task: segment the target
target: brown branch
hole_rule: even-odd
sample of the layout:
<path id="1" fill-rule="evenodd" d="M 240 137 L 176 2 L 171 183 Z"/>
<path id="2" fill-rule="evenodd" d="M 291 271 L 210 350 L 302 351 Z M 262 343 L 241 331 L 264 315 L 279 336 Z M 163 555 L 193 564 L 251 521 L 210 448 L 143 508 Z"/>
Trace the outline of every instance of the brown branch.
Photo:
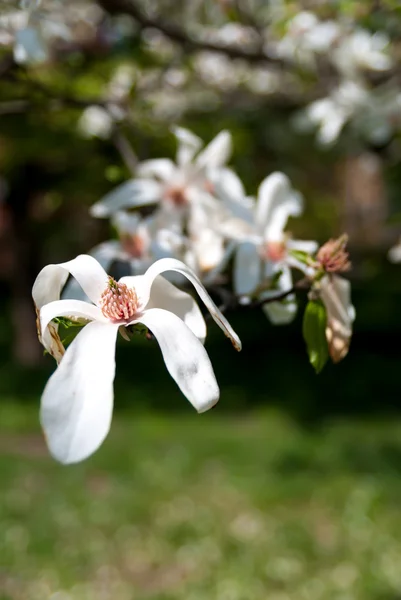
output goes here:
<path id="1" fill-rule="evenodd" d="M 144 13 L 135 0 L 97 0 L 98 4 L 110 14 L 123 14 L 130 15 L 139 23 L 142 28 L 153 28 L 158 30 L 170 39 L 185 47 L 188 52 L 202 50 L 215 52 L 224 54 L 232 59 L 241 58 L 254 63 L 267 63 L 284 66 L 288 63 L 281 58 L 269 56 L 262 49 L 254 50 L 245 50 L 239 46 L 222 44 L 217 42 L 211 42 L 194 37 L 190 33 L 180 26 L 158 18 L 148 16 Z"/>

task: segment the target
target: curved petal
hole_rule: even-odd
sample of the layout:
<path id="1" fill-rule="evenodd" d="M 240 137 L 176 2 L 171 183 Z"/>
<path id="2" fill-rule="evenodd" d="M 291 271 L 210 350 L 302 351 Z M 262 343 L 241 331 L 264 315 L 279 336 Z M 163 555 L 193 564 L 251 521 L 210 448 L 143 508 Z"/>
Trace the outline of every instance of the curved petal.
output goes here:
<path id="1" fill-rule="evenodd" d="M 144 161 L 138 164 L 136 168 L 136 172 L 139 177 L 144 178 L 156 178 L 163 182 L 171 180 L 174 175 L 176 168 L 175 164 L 169 159 L 163 159 L 152 159 Z"/>
<path id="2" fill-rule="evenodd" d="M 187 129 L 176 126 L 171 128 L 172 131 L 176 138 L 178 143 L 177 154 L 177 164 L 181 166 L 190 163 L 203 144 L 202 140 L 197 136 Z"/>
<path id="3" fill-rule="evenodd" d="M 153 308 L 145 311 L 138 320 L 149 328 L 158 341 L 168 371 L 175 381 L 182 392 L 199 413 L 205 412 L 216 404 L 219 398 L 219 390 L 210 360 L 206 351 L 201 343 L 181 319 L 171 312 L 161 309 Z"/>
<path id="4" fill-rule="evenodd" d="M 119 241 L 115 240 L 109 240 L 98 245 L 91 249 L 89 253 L 101 266 L 108 273 L 111 265 L 114 260 L 126 260 L 127 258 L 123 250 Z M 74 299 L 86 302 L 90 302 L 90 300 L 78 282 L 74 277 L 71 277 L 65 285 L 61 294 L 61 298 L 66 299 Z"/>
<path id="5" fill-rule="evenodd" d="M 98 304 L 101 296 L 107 285 L 108 280 L 108 276 L 106 272 L 96 259 L 88 255 L 80 255 L 73 260 L 57 265 L 50 265 L 50 267 L 56 266 L 60 269 L 62 269 L 74 277 L 82 288 L 85 293 L 94 304 Z M 46 266 L 43 271 L 47 268 Z"/>
<path id="6" fill-rule="evenodd" d="M 239 338 L 232 328 L 227 320 L 210 297 L 204 286 L 194 272 L 190 269 L 182 262 L 173 258 L 164 258 L 154 263 L 143 276 L 142 289 L 143 295 L 141 299 L 145 308 L 149 300 L 152 283 L 156 276 L 166 271 L 172 270 L 182 274 L 193 284 L 197 292 L 206 306 L 217 325 L 222 329 L 226 336 L 230 339 L 237 351 L 241 350 L 241 342 Z"/>
<path id="7" fill-rule="evenodd" d="M 199 153 L 195 161 L 196 167 L 208 169 L 217 168 L 224 166 L 230 157 L 232 150 L 232 140 L 230 132 L 226 130 L 223 130 Z"/>
<path id="8" fill-rule="evenodd" d="M 40 418 L 50 452 L 59 461 L 66 464 L 80 461 L 86 458 L 98 448 L 108 433 L 111 421 L 113 402 L 113 383 L 115 372 L 115 347 L 118 325 L 93 322 L 85 326 L 68 348 L 60 364 L 47 383 L 42 396 Z"/>
<path id="9" fill-rule="evenodd" d="M 43 306 L 60 298 L 61 291 L 70 273 L 78 281 L 84 292 L 84 296 L 88 296 L 92 301 L 97 302 L 107 283 L 107 275 L 97 261 L 92 257 L 85 255 L 80 255 L 77 258 L 65 263 L 48 265 L 43 268 L 38 275 L 34 283 L 32 290 L 32 295 L 38 317 L 40 310 Z M 42 333 L 38 325 L 38 334 L 39 340 L 50 354 L 59 362 L 64 354 L 64 348 L 58 335 L 58 325 L 50 323 L 47 329 Z"/>
<path id="10" fill-rule="evenodd" d="M 179 289 L 159 274 L 153 281 L 149 300 L 146 306 L 146 310 L 156 308 L 160 308 L 172 312 L 181 319 L 189 327 L 196 337 L 204 343 L 206 336 L 206 324 L 202 314 L 195 300 L 188 294 Z M 136 292 L 140 298 L 141 283 L 144 277 L 138 276 L 122 277 L 119 281 L 136 290 Z"/>
<path id="11" fill-rule="evenodd" d="M 70 317 L 93 321 L 99 321 L 107 323 L 108 321 L 103 315 L 101 311 L 98 307 L 83 301 L 71 299 L 66 299 L 64 300 L 58 300 L 47 304 L 41 308 L 40 313 L 41 330 L 42 336 L 51 320 L 57 317 Z"/>
<path id="12" fill-rule="evenodd" d="M 258 192 L 258 200 L 256 208 L 256 222 L 261 232 L 263 233 L 266 240 L 281 240 L 284 229 L 290 216 L 298 216 L 302 213 L 303 207 L 303 203 L 302 196 L 297 192 L 291 188 L 290 181 L 287 176 L 280 172 L 274 172 L 263 181 L 260 186 Z"/>
<path id="13" fill-rule="evenodd" d="M 132 179 L 122 184 L 107 194 L 99 201 L 94 204 L 90 209 L 91 216 L 99 218 L 109 217 L 113 213 L 125 208 L 136 207 L 156 203 L 160 200 L 161 194 L 161 185 L 157 182 L 149 179 Z"/>
<path id="14" fill-rule="evenodd" d="M 329 350 L 333 362 L 338 362 L 344 358 L 348 352 L 352 333 L 352 324 L 355 318 L 355 309 L 351 302 L 351 286 L 349 281 L 339 276 L 333 275 L 330 277 L 326 275 L 320 282 L 321 298 L 325 306 L 327 314 L 326 339 L 327 339 Z"/>
<path id="15" fill-rule="evenodd" d="M 261 281 L 261 260 L 256 245 L 247 241 L 239 245 L 235 254 L 233 280 L 235 293 L 238 295 L 247 295 L 253 293 Z"/>

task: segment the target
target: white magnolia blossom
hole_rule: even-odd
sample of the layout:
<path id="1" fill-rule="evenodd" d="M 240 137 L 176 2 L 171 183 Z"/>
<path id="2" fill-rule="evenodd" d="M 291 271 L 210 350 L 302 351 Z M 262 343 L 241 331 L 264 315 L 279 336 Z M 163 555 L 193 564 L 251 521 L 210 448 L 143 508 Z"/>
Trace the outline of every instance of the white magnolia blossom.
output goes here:
<path id="1" fill-rule="evenodd" d="M 371 70 L 372 71 L 386 71 L 392 67 L 393 62 L 388 53 L 389 47 L 389 39 L 384 33 L 378 32 L 372 34 L 368 31 L 361 29 L 357 29 L 342 38 L 341 42 L 334 48 L 330 55 L 332 62 L 343 75 L 348 78 L 357 77 L 361 71 Z"/>
<path id="2" fill-rule="evenodd" d="M 349 281 L 337 275 L 330 274 L 324 276 L 320 283 L 320 296 L 322 301 L 325 306 L 327 315 L 326 335 L 330 356 L 335 363 L 343 359 L 348 352 L 352 334 L 352 325 L 355 318 L 355 309 L 351 302 L 351 287 Z"/>
<path id="3" fill-rule="evenodd" d="M 284 232 L 289 216 L 300 216 L 303 210 L 303 201 L 301 195 L 293 189 L 287 176 L 277 171 L 268 176 L 259 186 L 257 203 L 253 211 L 253 223 L 245 225 L 243 232 L 238 234 L 242 239 L 235 253 L 234 270 L 234 289 L 237 295 L 242 296 L 257 295 L 260 300 L 271 298 L 292 288 L 292 279 L 291 268 L 297 268 L 305 272 L 307 267 L 291 256 L 291 249 L 311 253 L 318 249 L 315 241 L 298 241 L 290 238 Z M 270 302 L 263 305 L 263 309 L 273 323 L 282 324 L 290 322 L 296 314 L 297 307 L 294 294 L 289 294 L 283 302 Z M 275 280 L 275 289 L 266 289 L 273 280 Z"/>
<path id="4" fill-rule="evenodd" d="M 334 143 L 337 139 L 348 120 L 361 111 L 365 110 L 369 103 L 369 94 L 367 90 L 358 83 L 354 81 L 348 80 L 341 83 L 339 87 L 334 90 L 329 97 L 318 100 L 309 105 L 296 121 L 296 125 L 300 128 L 307 128 L 310 126 L 314 126 L 318 128 L 317 138 L 319 143 L 323 145 L 329 145 Z"/>
<path id="5" fill-rule="evenodd" d="M 192 283 L 215 321 L 239 351 L 242 347 L 238 337 L 214 303 L 197 277 L 186 265 L 174 259 L 163 259 L 154 263 L 144 275 L 123 277 L 116 283 L 93 257 L 81 255 L 69 262 L 44 267 L 36 279 L 32 294 L 38 313 L 40 339 L 46 350 L 53 354 L 52 331 L 56 317 L 64 317 L 86 324 L 64 353 L 56 370 L 47 383 L 41 399 L 41 421 L 51 454 L 62 463 L 71 463 L 83 460 L 95 451 L 105 439 L 110 427 L 113 404 L 113 383 L 115 372 L 115 345 L 118 331 L 127 339 L 126 328 L 141 323 L 150 330 L 159 343 L 167 369 L 181 390 L 198 412 L 203 412 L 215 405 L 219 398 L 219 390 L 210 360 L 203 345 L 206 335 L 206 325 L 199 308 L 191 296 L 180 290 L 162 277 L 161 273 L 171 270 L 181 273 Z M 61 286 L 70 273 L 79 283 L 91 302 L 70 299 L 58 300 Z"/>
<path id="6" fill-rule="evenodd" d="M 316 56 L 324 54 L 328 51 L 338 39 L 341 33 L 340 25 L 336 22 L 331 20 L 325 21 L 320 21 L 314 13 L 307 11 L 301 11 L 289 22 L 287 31 L 284 37 L 276 43 L 276 51 L 279 56 L 289 59 L 298 61 L 302 64 L 309 67 L 314 67 L 316 63 Z"/>
<path id="7" fill-rule="evenodd" d="M 185 224 L 190 233 L 197 230 L 198 216 L 205 210 L 218 219 L 219 203 L 213 195 L 211 178 L 212 174 L 216 178 L 226 163 L 231 153 L 231 137 L 228 131 L 222 131 L 201 151 L 202 141 L 190 131 L 176 126 L 174 132 L 178 141 L 176 163 L 167 158 L 147 160 L 138 165 L 136 178 L 123 183 L 91 207 L 91 214 L 96 217 L 107 217 L 119 210 L 156 204 L 164 213 L 164 220 L 170 221 L 172 227 L 182 229 Z"/>

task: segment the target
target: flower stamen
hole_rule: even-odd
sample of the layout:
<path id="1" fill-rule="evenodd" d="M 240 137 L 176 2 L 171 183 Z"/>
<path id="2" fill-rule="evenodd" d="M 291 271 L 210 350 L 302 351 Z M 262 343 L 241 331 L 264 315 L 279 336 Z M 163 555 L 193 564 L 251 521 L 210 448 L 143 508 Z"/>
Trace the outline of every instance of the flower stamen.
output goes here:
<path id="1" fill-rule="evenodd" d="M 131 320 L 137 311 L 138 307 L 138 300 L 136 292 L 133 288 L 128 288 L 126 284 L 115 281 L 113 277 L 109 277 L 107 289 L 102 293 L 100 301 L 100 307 L 104 316 L 114 322 L 127 321 Z"/>

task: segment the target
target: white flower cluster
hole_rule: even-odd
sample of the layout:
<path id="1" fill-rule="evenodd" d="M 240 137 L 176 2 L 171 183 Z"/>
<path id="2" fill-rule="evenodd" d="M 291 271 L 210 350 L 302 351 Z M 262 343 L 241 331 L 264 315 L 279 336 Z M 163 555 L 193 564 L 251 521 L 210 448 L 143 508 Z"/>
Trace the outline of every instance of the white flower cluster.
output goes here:
<path id="1" fill-rule="evenodd" d="M 349 267 L 344 238 L 330 241 L 317 252 L 316 241 L 295 241 L 286 231 L 288 218 L 300 216 L 304 207 L 301 195 L 293 189 L 287 176 L 279 172 L 272 173 L 260 184 L 256 199 L 246 196 L 242 183 L 233 170 L 226 166 L 231 152 L 231 134 L 222 130 L 205 148 L 197 135 L 177 126 L 174 131 L 178 144 L 176 162 L 163 158 L 139 163 L 136 177 L 120 185 L 91 207 L 91 215 L 100 218 L 110 217 L 119 237 L 92 249 L 92 255 L 81 255 L 68 262 L 44 267 L 35 281 L 32 293 L 38 317 L 38 336 L 43 345 L 59 364 L 46 386 L 41 401 L 41 419 L 49 448 L 54 457 L 64 463 L 77 462 L 92 454 L 106 437 L 111 423 L 115 366 L 115 344 L 118 332 L 128 341 L 135 326 L 145 326 L 158 341 L 166 367 L 180 389 L 199 413 L 215 405 L 219 398 L 219 390 L 210 360 L 204 348 L 206 325 L 203 315 L 192 297 L 160 274 L 173 272 L 176 285 L 188 281 L 193 285 L 213 318 L 238 351 L 242 348 L 240 340 L 211 298 L 205 286 L 220 286 L 229 267 L 233 263 L 233 299 L 261 307 L 274 324 L 287 323 L 293 319 L 297 309 L 292 279 L 292 269 L 301 271 L 311 290 L 311 301 L 319 302 L 317 309 L 325 307 L 322 335 L 327 338 L 326 359 L 329 351 L 333 362 L 343 359 L 348 350 L 354 316 L 348 281 L 336 275 Z M 84 326 L 66 350 L 60 338 L 59 326 L 63 319 Z M 125 261 L 130 273 L 116 281 L 110 274 L 115 260 Z M 311 362 L 316 363 L 313 347 Z"/>
<path id="2" fill-rule="evenodd" d="M 98 218 L 110 218 L 118 237 L 92 249 L 91 253 L 108 272 L 114 261 L 122 261 L 128 264 L 132 274 L 142 274 L 154 261 L 164 257 L 173 257 L 182 261 L 195 271 L 205 285 L 217 284 L 224 279 L 227 265 L 233 263 L 233 291 L 244 302 L 257 299 L 262 301 L 292 288 L 292 268 L 308 273 L 308 266 L 296 258 L 298 252 L 312 254 L 317 250 L 317 242 L 294 240 L 286 230 L 288 218 L 300 216 L 303 211 L 303 200 L 301 194 L 293 189 L 287 176 L 279 172 L 272 173 L 260 184 L 256 198 L 247 196 L 240 178 L 227 164 L 231 154 L 232 141 L 229 131 L 222 131 L 203 149 L 201 139 L 186 129 L 177 126 L 173 129 L 178 145 L 176 162 L 165 158 L 148 160 L 138 164 L 135 177 L 118 186 L 90 208 L 91 215 Z M 295 296 L 290 295 L 282 302 L 265 303 L 264 309 L 273 323 L 288 323 L 296 314 Z M 141 207 L 153 207 L 152 213 L 141 217 Z"/>

